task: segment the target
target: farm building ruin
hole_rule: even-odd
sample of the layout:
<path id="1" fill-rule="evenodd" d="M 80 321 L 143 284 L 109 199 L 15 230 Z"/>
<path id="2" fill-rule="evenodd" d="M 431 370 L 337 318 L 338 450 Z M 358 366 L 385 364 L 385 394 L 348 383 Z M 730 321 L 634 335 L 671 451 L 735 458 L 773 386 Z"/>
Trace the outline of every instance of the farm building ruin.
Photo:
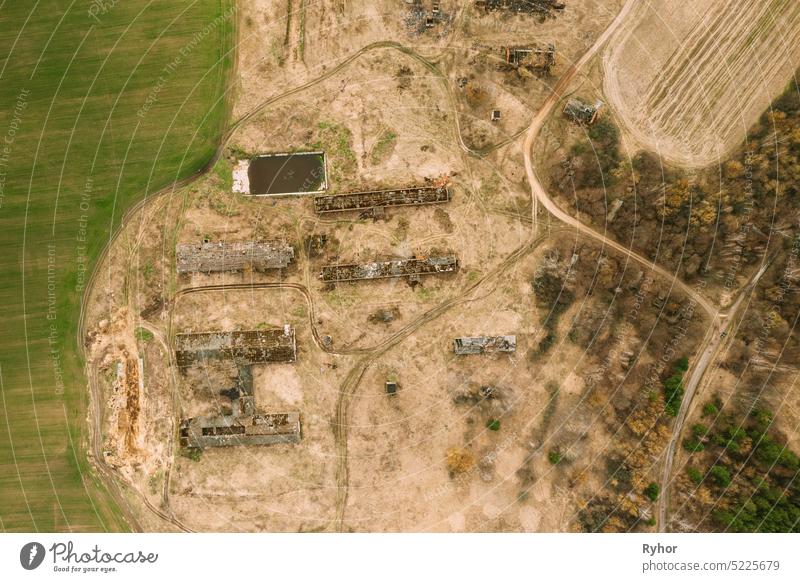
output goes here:
<path id="1" fill-rule="evenodd" d="M 458 272 L 459 262 L 455 255 L 444 255 L 420 259 L 416 258 L 375 262 L 359 264 L 340 264 L 324 266 L 319 278 L 326 282 L 342 282 L 404 277 L 409 277 L 410 282 L 417 282 L 421 276 Z"/>
<path id="2" fill-rule="evenodd" d="M 409 3 L 409 14 L 405 20 L 406 25 L 410 33 L 420 34 L 435 27 L 441 23 L 449 21 L 452 17 L 441 10 L 441 0 L 430 0 L 430 2 L 421 0 L 411 0 Z M 430 9 L 426 8 L 426 4 L 430 4 Z"/>
<path id="3" fill-rule="evenodd" d="M 315 210 L 318 214 L 359 210 L 359 211 L 396 206 L 412 206 L 443 203 L 450 201 L 451 197 L 450 189 L 446 186 L 430 187 L 425 186 L 391 190 L 355 192 L 346 193 L 335 195 L 319 195 L 314 197 Z"/>
<path id="4" fill-rule="evenodd" d="M 176 246 L 176 266 L 178 274 L 197 272 L 203 273 L 241 271 L 248 268 L 257 270 L 280 269 L 287 267 L 294 258 L 294 250 L 290 244 L 280 240 L 261 242 L 245 242 L 223 243 L 203 242 L 199 244 L 180 244 Z"/>
<path id="5" fill-rule="evenodd" d="M 549 74 L 552 68 L 555 64 L 555 58 L 556 50 L 554 45 L 550 44 L 543 46 L 513 46 L 501 47 L 501 56 L 506 67 L 518 70 L 523 69 L 532 72 Z"/>
<path id="6" fill-rule="evenodd" d="M 589 125 L 593 124 L 597 119 L 598 114 L 604 103 L 598 100 L 594 105 L 589 105 L 575 98 L 570 98 L 567 102 L 563 111 L 564 115 L 571 120 L 580 124 Z"/>
<path id="7" fill-rule="evenodd" d="M 300 442 L 300 420 L 298 411 L 288 413 L 254 414 L 241 415 L 235 414 L 212 417 L 198 417 L 185 419 L 181 422 L 180 435 L 180 445 L 185 448 L 199 448 L 242 445 L 268 445 Z"/>
<path id="8" fill-rule="evenodd" d="M 518 13 L 536 13 L 548 15 L 553 11 L 559 11 L 564 9 L 567 5 L 557 0 L 477 0 L 475 3 L 476 7 L 481 8 L 488 12 L 497 11 L 506 11 Z"/>
<path id="9" fill-rule="evenodd" d="M 267 445 L 287 443 L 296 443 L 300 441 L 300 418 L 298 412 L 290 412 L 259 414 L 256 410 L 253 388 L 252 371 L 249 365 L 239 365 L 239 374 L 236 384 L 233 388 L 220 390 L 220 394 L 230 397 L 232 404 L 231 414 L 183 419 L 180 426 L 180 445 L 185 448 L 199 448 L 241 445 Z"/>
<path id="10" fill-rule="evenodd" d="M 264 363 L 290 363 L 296 361 L 296 344 L 294 328 L 286 324 L 283 329 L 218 332 L 186 333 L 177 334 L 175 338 L 175 356 L 178 367 L 184 369 L 197 363 L 212 359 L 232 358 L 238 365 L 248 365 Z"/>
<path id="11" fill-rule="evenodd" d="M 516 336 L 512 335 L 504 336 L 491 336 L 469 337 L 456 338 L 453 342 L 454 349 L 454 353 L 458 355 L 467 355 L 488 354 L 498 352 L 512 353 L 516 351 Z"/>

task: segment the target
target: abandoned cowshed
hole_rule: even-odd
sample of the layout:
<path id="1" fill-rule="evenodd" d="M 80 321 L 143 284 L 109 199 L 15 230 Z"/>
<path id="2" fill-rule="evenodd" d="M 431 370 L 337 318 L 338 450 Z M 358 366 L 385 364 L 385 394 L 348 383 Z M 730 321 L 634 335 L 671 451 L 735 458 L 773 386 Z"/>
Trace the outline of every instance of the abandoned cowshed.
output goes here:
<path id="1" fill-rule="evenodd" d="M 451 200 L 451 190 L 445 185 L 440 186 L 422 186 L 398 189 L 374 191 L 352 192 L 333 195 L 319 195 L 314 197 L 315 210 L 319 214 L 357 210 L 365 210 L 377 208 L 400 206 L 412 206 L 445 203 Z"/>
<path id="2" fill-rule="evenodd" d="M 513 353 L 516 349 L 516 335 L 506 335 L 504 336 L 489 336 L 467 337 L 457 338 L 453 340 L 454 353 L 458 355 L 469 355 L 488 354 L 498 352 Z"/>
<path id="3" fill-rule="evenodd" d="M 555 63 L 556 48 L 552 43 L 544 46 L 506 46 L 501 48 L 501 55 L 505 66 L 514 69 L 518 69 L 522 68 L 532 72 L 539 72 L 548 74 Z"/>
<path id="4" fill-rule="evenodd" d="M 570 98 L 567 102 L 563 111 L 564 115 L 571 120 L 580 124 L 589 125 L 593 124 L 597 119 L 599 112 L 603 105 L 603 101 L 597 100 L 594 105 L 589 105 L 575 98 Z"/>
<path id="5" fill-rule="evenodd" d="M 459 259 L 453 255 L 445 255 L 441 256 L 434 256 L 421 259 L 417 258 L 372 262 L 360 264 L 340 264 L 324 266 L 319 278 L 326 282 L 343 282 L 403 277 L 409 277 L 410 281 L 418 281 L 421 276 L 451 273 L 459 271 Z"/>
<path id="6" fill-rule="evenodd" d="M 182 420 L 180 430 L 180 445 L 185 448 L 199 448 L 244 445 L 269 445 L 291 443 L 299 443 L 301 430 L 299 412 L 279 413 L 240 415 L 236 414 L 211 417 L 197 417 Z"/>
<path id="7" fill-rule="evenodd" d="M 180 427 L 180 445 L 186 448 L 199 448 L 240 445 L 268 445 L 286 443 L 296 443 L 300 441 L 300 417 L 298 412 L 286 412 L 261 414 L 257 413 L 253 385 L 252 364 L 295 361 L 294 332 L 287 325 L 283 330 L 202 334 L 181 334 L 176 337 L 176 346 L 182 347 L 181 352 L 176 348 L 176 359 L 181 367 L 204 362 L 208 358 L 231 358 L 237 363 L 238 375 L 234 387 L 219 390 L 220 395 L 228 397 L 231 401 L 231 413 L 182 419 Z M 266 348 L 268 344 L 274 345 L 283 344 L 283 348 L 276 353 Z M 291 353 L 286 349 L 291 346 Z"/>
<path id="8" fill-rule="evenodd" d="M 519 13 L 533 13 L 548 14 L 554 10 L 563 10 L 567 5 L 557 0 L 477 0 L 475 3 L 476 7 L 482 8 L 486 11 L 507 11 Z"/>
<path id="9" fill-rule="evenodd" d="M 185 368 L 206 360 L 230 358 L 240 365 L 276 362 L 289 363 L 296 361 L 296 344 L 294 328 L 286 324 L 282 329 L 217 332 L 185 333 L 177 334 L 175 338 L 175 352 L 176 362 L 179 368 Z"/>
<path id="10" fill-rule="evenodd" d="M 203 242 L 199 244 L 177 244 L 176 249 L 176 269 L 179 274 L 197 272 L 203 273 L 240 271 L 250 268 L 257 270 L 280 269 L 287 267 L 294 258 L 294 248 L 282 239 L 262 242 L 256 242 L 252 241 L 227 243 L 223 242 Z"/>

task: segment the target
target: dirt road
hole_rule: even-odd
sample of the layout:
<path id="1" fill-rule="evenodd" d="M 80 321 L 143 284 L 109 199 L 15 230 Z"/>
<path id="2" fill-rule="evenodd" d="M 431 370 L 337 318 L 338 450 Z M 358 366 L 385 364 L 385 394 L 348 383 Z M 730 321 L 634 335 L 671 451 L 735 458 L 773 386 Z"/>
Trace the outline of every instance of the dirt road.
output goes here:
<path id="1" fill-rule="evenodd" d="M 629 257 L 669 281 L 681 291 L 696 301 L 711 318 L 717 318 L 718 310 L 705 297 L 678 278 L 676 273 L 670 273 L 647 258 L 585 225 L 559 207 L 548 195 L 535 172 L 532 161 L 535 141 L 545 121 L 559 103 L 562 95 L 580 69 L 594 56 L 619 28 L 635 7 L 641 4 L 641 0 L 628 0 L 617 16 L 584 56 L 570 67 L 556 84 L 552 92 L 532 121 L 523 144 L 523 154 L 527 177 L 531 187 L 533 221 L 535 230 L 537 223 L 538 205 L 540 204 L 556 218 L 580 232 Z"/>
<path id="2" fill-rule="evenodd" d="M 693 366 L 692 372 L 685 386 L 685 392 L 681 404 L 666 451 L 660 482 L 661 493 L 658 500 L 657 507 L 658 532 L 665 532 L 668 520 L 667 512 L 668 508 L 670 478 L 678 443 L 694 397 L 710 364 L 715 361 L 721 345 L 736 320 L 736 315 L 744 300 L 756 286 L 761 277 L 766 271 L 771 261 L 765 261 L 761 268 L 756 272 L 748 283 L 741 289 L 735 302 L 724 315 L 715 320 L 716 325 L 711 325 L 701 346 L 701 355 L 696 361 Z M 725 320 L 724 327 L 719 324 L 721 319 Z"/>

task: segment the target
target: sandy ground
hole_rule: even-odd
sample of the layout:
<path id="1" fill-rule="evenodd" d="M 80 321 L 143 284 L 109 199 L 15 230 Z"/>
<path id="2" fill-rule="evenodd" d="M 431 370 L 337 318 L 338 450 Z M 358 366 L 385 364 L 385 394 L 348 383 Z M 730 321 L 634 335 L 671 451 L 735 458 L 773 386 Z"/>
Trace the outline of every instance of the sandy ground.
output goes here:
<path id="1" fill-rule="evenodd" d="M 748 129 L 774 98 L 783 91 L 800 63 L 800 4 L 792 0 L 765 2 L 758 0 L 704 0 L 689 2 L 667 0 L 659 3 L 645 2 L 639 8 L 636 20 L 623 28 L 611 42 L 604 57 L 605 74 L 604 91 L 617 114 L 640 147 L 651 150 L 670 162 L 687 167 L 702 167 L 722 160 L 743 141 Z"/>

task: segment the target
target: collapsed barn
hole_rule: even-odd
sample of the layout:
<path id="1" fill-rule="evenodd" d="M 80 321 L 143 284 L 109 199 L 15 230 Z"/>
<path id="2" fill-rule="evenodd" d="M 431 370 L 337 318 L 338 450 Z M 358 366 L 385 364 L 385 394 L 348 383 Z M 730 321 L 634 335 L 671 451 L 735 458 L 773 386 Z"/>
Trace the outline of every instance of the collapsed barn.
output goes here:
<path id="1" fill-rule="evenodd" d="M 373 210 L 379 208 L 402 206 L 413 206 L 444 203 L 451 201 L 451 192 L 447 186 L 429 187 L 425 186 L 400 189 L 374 191 L 352 192 L 335 195 L 321 195 L 313 197 L 316 212 L 320 214 L 335 212 Z"/>
<path id="2" fill-rule="evenodd" d="M 231 399 L 231 414 L 183 419 L 180 426 L 180 443 L 182 447 L 195 448 L 241 445 L 268 445 L 286 443 L 296 443 L 300 441 L 300 420 L 298 412 L 288 412 L 261 414 L 257 413 L 253 387 L 252 364 L 296 361 L 296 348 L 294 330 L 288 325 L 282 329 L 233 332 L 211 332 L 195 334 L 177 334 L 176 339 L 176 360 L 182 371 L 192 365 L 201 364 L 211 359 L 231 359 L 236 363 L 239 372 L 235 385 L 229 388 L 220 389 L 219 393 Z"/>
<path id="3" fill-rule="evenodd" d="M 198 272 L 203 273 L 240 271 L 250 268 L 257 270 L 280 269 L 287 267 L 294 258 L 294 250 L 290 244 L 280 240 L 261 242 L 236 242 L 232 243 L 216 242 L 203 242 L 199 244 L 177 244 L 176 249 L 176 266 L 178 274 Z"/>
<path id="4" fill-rule="evenodd" d="M 520 13 L 530 13 L 549 14 L 553 11 L 559 11 L 564 9 L 567 5 L 557 0 L 476 0 L 476 7 L 481 8 L 488 12 L 495 11 L 506 11 Z"/>
<path id="5" fill-rule="evenodd" d="M 420 259 L 416 258 L 365 263 L 361 264 L 340 264 L 324 266 L 319 278 L 326 282 L 347 282 L 351 281 L 406 277 L 412 282 L 418 281 L 421 276 L 451 273 L 457 272 L 459 268 L 459 262 L 457 257 L 453 255 L 444 255 Z"/>
<path id="6" fill-rule="evenodd" d="M 248 365 L 264 363 L 290 363 L 296 361 L 296 345 L 294 328 L 286 324 L 282 329 L 221 332 L 184 333 L 175 335 L 175 353 L 177 366 L 182 369 L 212 359 L 231 359 L 240 365 Z"/>
<path id="7" fill-rule="evenodd" d="M 516 335 L 506 335 L 504 336 L 489 336 L 467 337 L 457 338 L 453 340 L 454 353 L 458 355 L 470 355 L 489 354 L 497 352 L 512 353 L 516 351 Z"/>
<path id="8" fill-rule="evenodd" d="M 503 65 L 507 68 L 518 70 L 523 69 L 532 73 L 549 74 L 556 61 L 555 60 L 556 50 L 553 44 L 539 46 L 505 46 L 500 49 Z"/>
<path id="9" fill-rule="evenodd" d="M 243 415 L 236 414 L 211 417 L 199 417 L 182 420 L 180 431 L 180 445 L 185 448 L 199 448 L 244 445 L 270 445 L 300 442 L 300 418 L 297 412 Z"/>
<path id="10" fill-rule="evenodd" d="M 592 125 L 597 119 L 599 112 L 603 105 L 602 101 L 597 100 L 593 106 L 574 98 L 570 98 L 567 102 L 563 111 L 564 115 L 569 119 L 576 123 L 583 125 Z"/>

